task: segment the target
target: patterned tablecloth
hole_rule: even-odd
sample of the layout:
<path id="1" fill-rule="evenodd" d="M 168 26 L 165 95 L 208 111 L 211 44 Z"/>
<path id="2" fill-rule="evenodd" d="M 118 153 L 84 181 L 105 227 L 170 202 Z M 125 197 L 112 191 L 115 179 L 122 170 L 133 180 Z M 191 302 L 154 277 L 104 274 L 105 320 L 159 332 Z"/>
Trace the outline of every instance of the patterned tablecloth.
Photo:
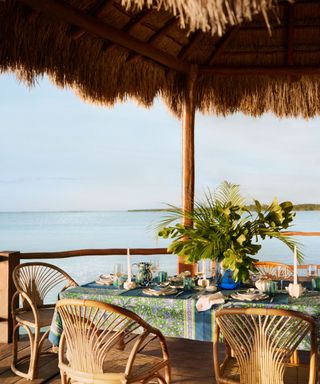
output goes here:
<path id="1" fill-rule="evenodd" d="M 168 337 L 174 337 L 205 341 L 212 341 L 214 328 L 215 312 L 222 307 L 261 307 L 289 309 L 299 311 L 314 316 L 319 325 L 319 340 L 320 338 L 320 292 L 309 292 L 298 299 L 292 299 L 285 292 L 276 294 L 271 302 L 268 300 L 256 303 L 240 302 L 229 300 L 223 305 L 215 306 L 210 310 L 202 312 L 196 311 L 196 303 L 199 292 L 183 292 L 177 296 L 169 297 L 151 297 L 143 294 L 140 288 L 130 291 L 109 288 L 92 283 L 83 286 L 69 289 L 60 294 L 60 298 L 72 298 L 94 300 L 114 304 L 128 309 L 136 313 L 147 322 L 153 326 L 161 330 L 164 335 Z M 52 322 L 49 339 L 53 345 L 58 345 L 62 329 L 61 322 L 59 316 L 55 314 Z M 309 342 L 306 338 L 303 349 L 308 349 Z M 231 291 L 224 291 L 223 294 L 230 295 Z"/>

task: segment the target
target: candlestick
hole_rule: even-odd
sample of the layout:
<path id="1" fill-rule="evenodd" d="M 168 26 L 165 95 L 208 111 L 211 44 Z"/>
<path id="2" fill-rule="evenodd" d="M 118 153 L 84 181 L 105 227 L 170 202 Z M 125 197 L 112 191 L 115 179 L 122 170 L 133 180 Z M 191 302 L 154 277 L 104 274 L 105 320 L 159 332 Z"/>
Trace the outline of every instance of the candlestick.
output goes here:
<path id="1" fill-rule="evenodd" d="M 131 282 L 132 276 L 132 270 L 131 259 L 130 250 L 128 247 L 127 252 L 127 261 L 128 277 L 128 282 Z"/>
<path id="2" fill-rule="evenodd" d="M 294 246 L 294 284 L 298 284 L 297 268 L 297 248 L 298 247 Z"/>

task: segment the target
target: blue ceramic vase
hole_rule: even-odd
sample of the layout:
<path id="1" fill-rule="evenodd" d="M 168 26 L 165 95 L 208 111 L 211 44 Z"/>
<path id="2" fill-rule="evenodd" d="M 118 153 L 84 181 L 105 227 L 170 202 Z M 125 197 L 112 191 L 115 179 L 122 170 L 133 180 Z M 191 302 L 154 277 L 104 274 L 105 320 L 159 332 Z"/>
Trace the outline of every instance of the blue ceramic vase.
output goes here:
<path id="1" fill-rule="evenodd" d="M 232 290 L 239 288 L 240 284 L 239 282 L 235 282 L 235 281 L 233 278 L 233 272 L 229 269 L 225 271 L 220 283 L 219 286 L 221 289 Z"/>

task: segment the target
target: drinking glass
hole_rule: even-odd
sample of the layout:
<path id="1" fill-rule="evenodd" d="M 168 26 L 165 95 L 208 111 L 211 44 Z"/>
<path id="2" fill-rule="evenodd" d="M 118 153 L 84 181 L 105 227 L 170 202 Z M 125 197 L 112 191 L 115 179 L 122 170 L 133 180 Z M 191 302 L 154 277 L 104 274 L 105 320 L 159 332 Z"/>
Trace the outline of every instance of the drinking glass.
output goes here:
<path id="1" fill-rule="evenodd" d="M 193 289 L 194 287 L 194 283 L 193 278 L 189 277 L 185 277 L 183 281 L 183 288 L 185 291 L 189 291 Z"/>
<path id="2" fill-rule="evenodd" d="M 113 271 L 115 276 L 121 276 L 123 273 L 123 264 L 117 263 L 118 264 L 114 264 Z"/>
<path id="3" fill-rule="evenodd" d="M 266 281 L 265 286 L 265 292 L 268 294 L 270 294 L 271 288 L 271 283 L 273 282 L 269 281 Z"/>
<path id="4" fill-rule="evenodd" d="M 152 264 L 151 269 L 153 273 L 158 272 L 156 271 L 160 271 L 160 263 L 158 259 L 157 259 L 152 263 L 150 264 Z"/>
<path id="5" fill-rule="evenodd" d="M 309 266 L 308 264 L 307 275 L 309 277 L 313 277 L 318 275 L 317 266 L 318 265 L 311 264 Z"/>
<path id="6" fill-rule="evenodd" d="M 272 281 L 268 281 L 267 283 L 266 281 L 266 292 L 270 295 L 272 296 L 275 295 L 276 292 L 278 287 L 277 286 L 277 282 Z"/>
<path id="7" fill-rule="evenodd" d="M 276 291 L 277 293 L 278 287 L 278 283 L 274 281 L 271 282 L 270 293 L 271 295 L 275 295 Z"/>
<path id="8" fill-rule="evenodd" d="M 167 272 L 163 271 L 159 271 L 158 275 L 159 283 L 166 283 L 168 280 L 168 276 Z"/>
<path id="9" fill-rule="evenodd" d="M 320 277 L 316 277 L 315 280 L 315 289 L 318 291 L 320 291 Z"/>

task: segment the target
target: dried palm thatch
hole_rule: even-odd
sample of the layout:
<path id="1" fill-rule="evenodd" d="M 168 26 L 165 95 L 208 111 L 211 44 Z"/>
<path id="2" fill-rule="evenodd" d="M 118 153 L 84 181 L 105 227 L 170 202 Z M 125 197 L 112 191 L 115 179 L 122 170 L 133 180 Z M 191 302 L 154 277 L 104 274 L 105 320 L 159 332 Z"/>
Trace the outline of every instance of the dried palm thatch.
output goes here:
<path id="1" fill-rule="evenodd" d="M 191 73 L 196 78 L 194 91 L 196 108 L 201 111 L 225 115 L 239 111 L 256 116 L 266 112 L 273 112 L 279 116 L 296 116 L 311 117 L 320 113 L 319 95 L 320 91 L 320 2 L 312 0 L 296 0 L 294 4 L 279 0 L 276 8 L 266 13 L 275 1 L 267 0 L 225 1 L 211 0 L 157 0 L 114 0 L 8 0 L 0 2 L 0 71 L 15 71 L 19 78 L 33 85 L 39 77 L 46 74 L 58 85 L 72 88 L 85 100 L 106 105 L 132 98 L 149 107 L 156 97 L 162 97 L 175 115 L 180 115 L 186 90 L 186 81 Z M 268 30 L 263 13 L 267 16 L 272 34 Z M 217 32 L 222 32 L 226 32 L 220 37 Z M 232 7 L 228 9 L 228 4 L 236 4 Z M 231 25 L 241 21 L 243 24 Z M 187 23 L 186 29 L 180 27 Z"/>
<path id="2" fill-rule="evenodd" d="M 151 0 L 122 0 L 122 4 L 128 9 L 138 6 L 140 10 L 145 6 L 149 8 L 156 6 L 159 9 L 163 8 L 170 11 L 174 15 L 179 17 L 181 28 L 188 28 L 193 31 L 197 29 L 210 32 L 213 35 L 217 33 L 221 36 L 228 24 L 234 25 L 241 23 L 246 20 L 252 20 L 253 14 L 262 13 L 267 21 L 267 11 L 273 8 L 276 2 L 273 0 L 260 0 L 252 1 L 248 0 L 244 1 L 220 0 L 205 1 L 193 0 L 159 0 L 155 1 Z"/>

